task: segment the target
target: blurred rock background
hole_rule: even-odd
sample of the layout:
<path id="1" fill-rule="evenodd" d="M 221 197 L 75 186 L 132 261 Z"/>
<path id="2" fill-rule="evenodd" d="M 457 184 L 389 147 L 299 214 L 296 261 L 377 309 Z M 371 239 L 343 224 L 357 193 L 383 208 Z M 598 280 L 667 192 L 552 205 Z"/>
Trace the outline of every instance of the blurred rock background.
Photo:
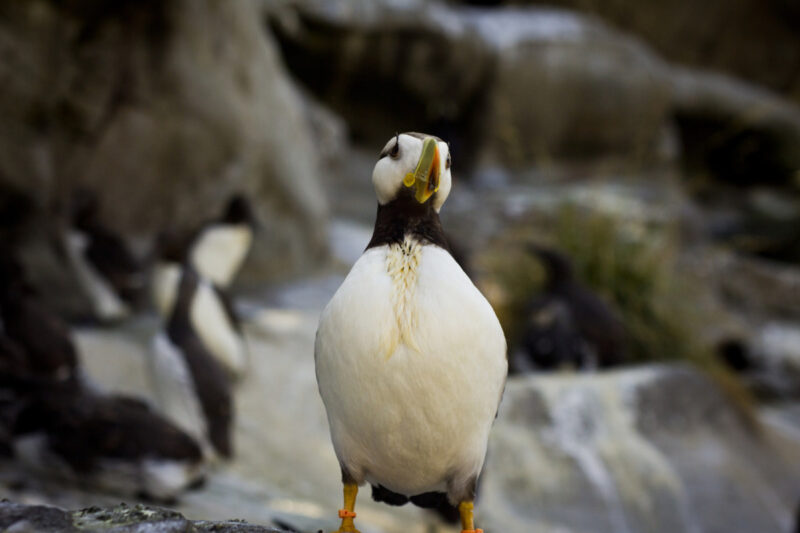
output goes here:
<path id="1" fill-rule="evenodd" d="M 512 376 L 493 436 L 478 505 L 483 529 L 500 532 L 789 532 L 800 495 L 800 63 L 800 7 L 788 0 L 709 2 L 548 1 L 284 0 L 129 2 L 27 0 L 0 2 L 0 215 L 3 239 L 18 246 L 29 274 L 50 305 L 69 318 L 86 316 L 87 304 L 52 247 L 52 235 L 64 222 L 64 204 L 78 185 L 98 193 L 104 223 L 129 238 L 145 258 L 159 229 L 189 228 L 215 215 L 234 191 L 252 198 L 262 227 L 235 290 L 255 368 L 237 395 L 236 459 L 175 505 L 190 519 L 242 518 L 309 531 L 334 527 L 340 481 L 313 375 L 313 340 L 318 314 L 368 240 L 375 209 L 370 173 L 379 149 L 395 131 L 417 130 L 439 135 L 451 143 L 455 184 L 442 219 L 475 281 L 495 306 L 514 352 L 527 319 L 524 307 L 542 285 L 543 268 L 525 248 L 531 241 L 555 246 L 571 255 L 579 279 L 617 309 L 631 338 L 626 366 L 612 370 Z M 152 395 L 144 364 L 156 321 L 150 312 L 113 328 L 80 327 L 76 336 L 89 373 L 108 389 Z M 120 499 L 3 469 L 2 496 L 75 508 Z M 428 531 L 446 527 L 420 510 L 371 505 L 365 492 L 358 511 L 361 531 Z"/>

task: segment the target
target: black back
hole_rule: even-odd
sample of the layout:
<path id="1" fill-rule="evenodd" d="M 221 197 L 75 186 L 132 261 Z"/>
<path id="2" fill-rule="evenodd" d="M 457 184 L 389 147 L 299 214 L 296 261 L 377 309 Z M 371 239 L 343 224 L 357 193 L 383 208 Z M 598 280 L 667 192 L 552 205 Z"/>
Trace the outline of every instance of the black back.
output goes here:
<path id="1" fill-rule="evenodd" d="M 80 189 L 73 192 L 71 207 L 71 223 L 73 228 L 83 233 L 88 239 L 86 258 L 93 266 L 110 284 L 120 297 L 129 303 L 136 303 L 144 288 L 144 267 L 141 261 L 135 257 L 121 236 L 102 225 L 99 219 L 99 207 L 95 194 L 85 189 Z"/>
<path id="2" fill-rule="evenodd" d="M 74 375 L 78 361 L 68 326 L 55 314 L 39 301 L 34 291 L 24 278 L 24 274 L 20 265 L 10 250 L 0 250 L 0 315 L 5 335 L 19 347 L 26 357 L 28 370 L 37 376 L 52 378 L 66 378 Z"/>
<path id="3" fill-rule="evenodd" d="M 599 367 L 612 366 L 624 362 L 626 347 L 626 333 L 624 325 L 613 310 L 599 297 L 575 279 L 572 265 L 568 257 L 555 250 L 533 245 L 528 248 L 539 257 L 547 273 L 544 293 L 533 299 L 526 312 L 527 325 L 522 341 L 523 347 L 536 366 L 540 368 L 553 368 L 565 363 L 580 367 L 585 366 L 592 357 Z"/>
<path id="4" fill-rule="evenodd" d="M 250 202 L 243 194 L 236 194 L 230 198 L 225 210 L 219 220 L 219 222 L 227 224 L 246 224 L 252 227 L 256 226 L 256 219 Z"/>
<path id="5" fill-rule="evenodd" d="M 412 188 L 402 187 L 396 198 L 384 205 L 378 205 L 376 220 L 372 237 L 366 248 L 368 249 L 384 245 L 399 244 L 403 242 L 406 235 L 412 236 L 423 243 L 436 245 L 450 252 L 449 246 L 437 212 L 433 207 L 431 199 L 421 205 L 414 197 Z"/>
<path id="6" fill-rule="evenodd" d="M 190 318 L 191 307 L 200 282 L 199 275 L 189 267 L 184 267 L 173 312 L 167 326 L 167 333 L 172 343 L 179 347 L 189 368 L 199 400 L 208 424 L 209 432 L 208 438 L 219 454 L 225 457 L 230 457 L 232 453 L 231 434 L 231 427 L 233 419 L 233 404 L 230 380 L 225 370 L 208 351 L 193 328 Z"/>
<path id="7" fill-rule="evenodd" d="M 123 396 L 105 396 L 88 392 L 75 382 L 29 387 L 21 409 L 15 418 L 13 430 L 14 437 L 34 433 L 45 433 L 50 450 L 62 458 L 77 472 L 92 472 L 100 459 L 116 459 L 134 461 L 145 459 L 180 459 L 196 462 L 202 461 L 202 451 L 194 440 L 160 415 L 154 412 L 143 402 L 135 398 Z"/>

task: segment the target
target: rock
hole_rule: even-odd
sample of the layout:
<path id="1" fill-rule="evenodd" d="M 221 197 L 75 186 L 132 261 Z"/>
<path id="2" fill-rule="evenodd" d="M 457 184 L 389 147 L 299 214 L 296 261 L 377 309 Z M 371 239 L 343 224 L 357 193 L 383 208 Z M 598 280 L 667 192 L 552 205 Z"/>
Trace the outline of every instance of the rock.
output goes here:
<path id="1" fill-rule="evenodd" d="M 786 0 L 741 0 L 734 4 L 720 0 L 698 4 L 689 0 L 675 2 L 657 1 L 644 4 L 631 1 L 599 2 L 592 0 L 511 0 L 503 3 L 556 5 L 600 16 L 614 26 L 640 36 L 670 61 L 725 72 L 787 94 L 800 101 L 800 44 L 796 37 L 796 29 L 800 21 L 800 8 L 797 3 Z M 486 3 L 474 0 L 469 3 Z"/>
<path id="2" fill-rule="evenodd" d="M 293 74 L 324 102 L 345 118 L 355 139 L 374 144 L 376 154 L 387 138 L 398 131 L 421 131 L 439 134 L 455 145 L 473 146 L 478 126 L 474 110 L 480 107 L 494 59 L 484 43 L 473 33 L 464 30 L 463 24 L 451 10 L 443 5 L 415 0 L 406 3 L 359 1 L 353 2 L 301 0 L 277 3 L 270 16 L 271 27 L 279 42 L 285 59 Z"/>
<path id="3" fill-rule="evenodd" d="M 684 157 L 691 170 L 708 172 L 721 181 L 738 185 L 747 185 L 776 183 L 800 190 L 797 171 L 800 167 L 800 105 L 785 99 L 770 91 L 723 75 L 675 67 L 671 71 L 670 81 L 673 89 L 673 106 L 684 152 Z"/>
<path id="4" fill-rule="evenodd" d="M 450 141 L 460 169 L 469 169 L 480 158 L 482 164 L 504 164 L 517 168 L 554 158 L 616 154 L 638 161 L 652 154 L 662 133 L 669 102 L 669 88 L 664 83 L 665 65 L 637 40 L 615 33 L 598 21 L 569 12 L 550 9 L 478 10 L 432 2 L 323 2 L 316 0 L 283 1 L 271 14 L 272 26 L 291 71 L 325 102 L 345 117 L 356 139 L 378 144 L 397 130 L 417 130 L 437 134 Z"/>
<path id="5" fill-rule="evenodd" d="M 800 395 L 800 327 L 793 323 L 787 322 L 770 322 L 760 328 L 752 343 L 751 349 L 755 367 L 752 372 L 752 379 L 759 391 L 772 397 L 799 399 Z"/>
<path id="6" fill-rule="evenodd" d="M 541 8 L 536 9 L 474 10 L 461 15 L 468 32 L 475 31 L 493 51 L 497 61 L 488 98 L 488 107 L 484 133 L 488 152 L 484 157 L 491 163 L 522 170 L 533 162 L 546 163 L 551 161 L 591 159 L 616 156 L 638 165 L 654 157 L 669 109 L 670 91 L 665 82 L 666 65 L 637 40 L 615 32 L 597 20 L 567 11 Z"/>
<path id="7" fill-rule="evenodd" d="M 6 80 L 0 105 L 4 120 L 0 144 L 0 180 L 25 192 L 50 220 L 71 189 L 80 184 L 98 193 L 104 222 L 126 235 L 149 235 L 166 226 L 190 227 L 218 212 L 232 192 L 242 192 L 255 199 L 263 227 L 244 273 L 245 280 L 266 280 L 314 267 L 325 253 L 326 202 L 318 180 L 320 171 L 301 103 L 270 38 L 260 23 L 260 4 L 253 0 L 231 3 L 203 2 L 103 4 L 89 0 L 64 3 L 39 0 L 4 6 L 0 22 L 0 52 L 6 59 L 0 67 L 0 77 Z"/>
<path id="8" fill-rule="evenodd" d="M 0 527 L 5 531 L 12 531 L 20 533 L 50 533 L 97 532 L 112 531 L 116 533 L 212 533 L 279 533 L 283 530 L 249 524 L 242 521 L 209 522 L 189 520 L 177 512 L 140 504 L 129 506 L 123 503 L 113 507 L 105 508 L 93 507 L 75 511 L 69 511 L 53 507 L 37 505 L 25 505 L 3 500 L 0 504 Z"/>
<path id="9" fill-rule="evenodd" d="M 611 533 L 647 532 L 782 532 L 788 529 L 800 484 L 800 448 L 797 441 L 788 443 L 765 428 L 762 436 L 752 432 L 730 405 L 729 400 L 703 375 L 682 366 L 653 366 L 596 375 L 534 376 L 510 380 L 492 436 L 479 503 L 486 531 L 547 531 Z"/>

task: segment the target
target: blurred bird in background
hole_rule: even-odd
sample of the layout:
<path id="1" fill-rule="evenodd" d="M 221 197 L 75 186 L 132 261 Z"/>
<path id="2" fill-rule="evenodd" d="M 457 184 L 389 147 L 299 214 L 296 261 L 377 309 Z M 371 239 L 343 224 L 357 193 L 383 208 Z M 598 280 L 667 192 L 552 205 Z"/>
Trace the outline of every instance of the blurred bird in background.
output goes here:
<path id="1" fill-rule="evenodd" d="M 528 250 L 539 258 L 547 275 L 543 290 L 530 301 L 526 311 L 526 323 L 520 349 L 515 355 L 512 366 L 516 371 L 536 369 L 549 370 L 565 366 L 580 369 L 594 369 L 619 365 L 625 361 L 625 350 L 626 334 L 623 322 L 606 302 L 576 280 L 570 259 L 561 252 L 540 246 L 530 245 Z"/>

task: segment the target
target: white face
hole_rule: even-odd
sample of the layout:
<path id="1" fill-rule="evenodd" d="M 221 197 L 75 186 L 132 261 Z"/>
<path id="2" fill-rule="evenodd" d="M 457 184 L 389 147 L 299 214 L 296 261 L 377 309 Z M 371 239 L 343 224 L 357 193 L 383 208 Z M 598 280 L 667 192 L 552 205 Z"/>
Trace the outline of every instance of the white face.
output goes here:
<path id="1" fill-rule="evenodd" d="M 419 138 L 414 134 L 408 134 L 404 133 L 389 140 L 382 151 L 382 156 L 375 165 L 372 178 L 379 204 L 384 205 L 394 199 L 403 186 L 403 181 L 407 173 L 414 172 L 416 168 L 422 153 L 424 138 Z M 452 184 L 451 180 L 449 147 L 445 141 L 438 141 L 437 145 L 439 153 L 440 173 L 439 189 L 428 201 L 433 202 L 434 209 L 438 212 L 448 196 Z"/>

